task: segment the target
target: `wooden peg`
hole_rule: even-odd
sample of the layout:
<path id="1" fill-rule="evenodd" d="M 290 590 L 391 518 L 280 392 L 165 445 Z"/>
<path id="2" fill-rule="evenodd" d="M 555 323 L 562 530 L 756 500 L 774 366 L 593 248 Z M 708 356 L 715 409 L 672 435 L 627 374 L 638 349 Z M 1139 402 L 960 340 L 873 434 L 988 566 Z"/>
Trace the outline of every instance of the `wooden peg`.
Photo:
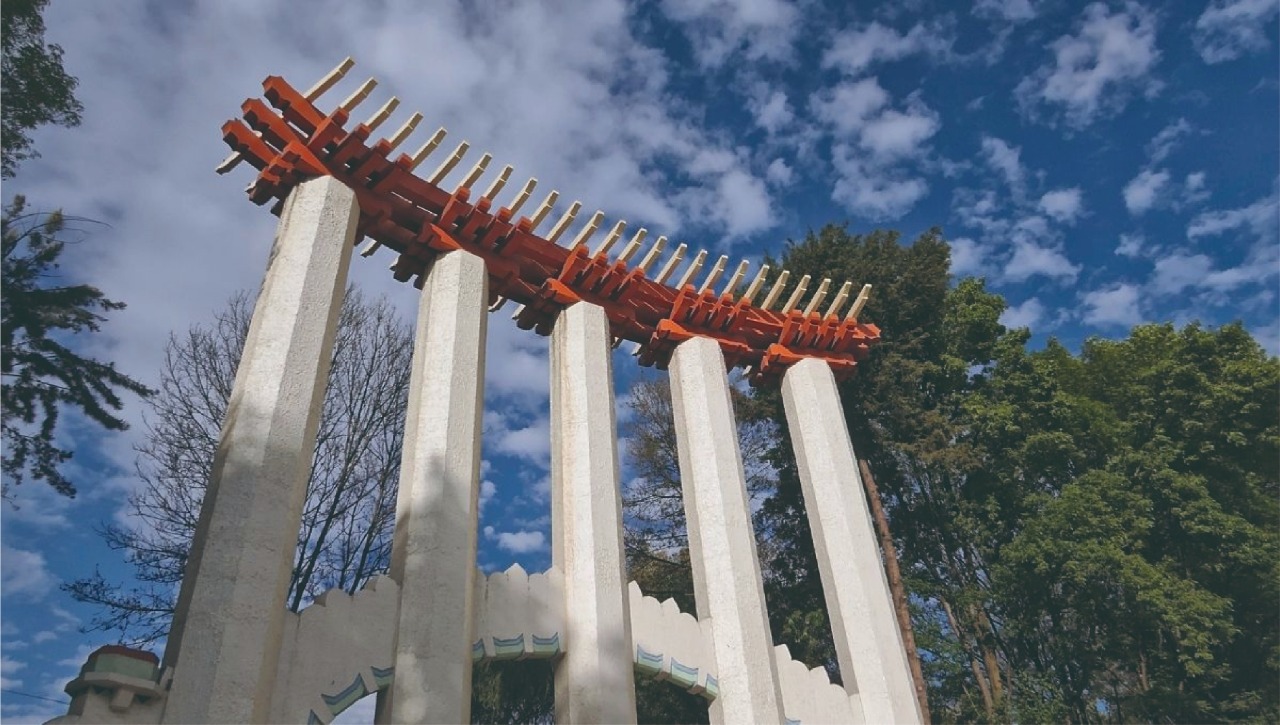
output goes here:
<path id="1" fill-rule="evenodd" d="M 804 310 L 804 314 L 806 317 L 815 311 L 825 298 L 829 289 L 831 282 L 830 278 L 824 278 L 820 284 L 818 289 Z"/>
<path id="2" fill-rule="evenodd" d="M 310 102 L 314 102 L 334 85 L 341 80 L 354 65 L 355 61 L 352 57 L 348 56 L 328 73 L 319 80 L 303 94 L 304 98 Z"/>
<path id="3" fill-rule="evenodd" d="M 531 231 L 535 230 L 545 218 L 552 208 L 559 196 L 558 191 L 553 190 L 544 200 L 531 219 L 532 224 Z"/>
<path id="4" fill-rule="evenodd" d="M 845 319 L 850 322 L 857 322 L 860 314 L 863 308 L 867 302 L 872 288 L 872 284 L 864 284 L 858 296 L 850 309 L 848 314 Z"/>
<path id="5" fill-rule="evenodd" d="M 769 310 L 781 294 L 790 276 L 789 270 L 783 270 L 774 284 L 763 303 L 759 306 L 764 310 Z"/>
<path id="6" fill-rule="evenodd" d="M 398 98 L 393 96 L 372 116 L 363 124 L 368 128 L 370 133 L 376 130 L 391 114 L 398 106 L 400 102 Z"/>
<path id="7" fill-rule="evenodd" d="M 439 185 L 443 180 L 452 170 L 462 158 L 469 148 L 469 142 L 463 141 L 458 146 L 450 157 L 443 162 L 435 171 L 428 180 L 432 184 Z"/>
<path id="8" fill-rule="evenodd" d="M 441 127 L 412 155 L 409 170 L 413 171 L 438 147 L 447 134 L 446 128 Z"/>
<path id="9" fill-rule="evenodd" d="M 617 260 L 623 263 L 628 263 L 632 256 L 637 252 L 647 235 L 647 229 L 641 227 L 624 248 Z"/>
<path id="10" fill-rule="evenodd" d="M 388 141 L 389 144 L 388 153 L 398 147 L 416 128 L 424 116 L 419 112 L 415 112 L 395 133 Z"/>
<path id="11" fill-rule="evenodd" d="M 852 281 L 844 282 L 832 303 L 824 315 L 824 317 L 829 317 L 838 315 L 841 308 L 847 299 L 852 287 Z"/>
<path id="12" fill-rule="evenodd" d="M 620 237 L 626 226 L 625 220 L 619 220 L 615 224 L 601 244 L 592 254 L 593 257 L 603 255 L 607 255 L 612 247 Z M 597 215 L 603 216 L 603 212 L 597 212 Z"/>
<path id="13" fill-rule="evenodd" d="M 546 239 L 555 245 L 569 225 L 573 222 L 581 208 L 581 201 L 574 201 L 566 212 L 562 216 L 552 228 Z"/>
<path id="14" fill-rule="evenodd" d="M 770 265 L 762 265 L 754 279 L 749 285 L 742 298 L 747 304 L 751 304 L 766 280 L 767 274 L 770 269 Z"/>
<path id="15" fill-rule="evenodd" d="M 530 196 L 532 191 L 537 185 L 537 178 L 530 178 L 515 198 L 510 208 L 513 218 Z"/>
<path id="16" fill-rule="evenodd" d="M 736 288 L 743 278 L 750 263 L 746 260 L 742 260 L 724 288 L 722 295 L 729 294 Z"/>
<path id="17" fill-rule="evenodd" d="M 687 244 L 681 243 L 677 248 L 672 256 L 655 279 L 658 284 L 664 284 L 675 268 L 683 258 L 687 248 Z"/>
<path id="18" fill-rule="evenodd" d="M 660 236 L 650 250 L 642 260 L 637 269 L 642 273 L 647 274 L 647 271 L 664 249 L 667 239 L 665 236 Z"/>
<path id="19" fill-rule="evenodd" d="M 675 286 L 676 289 L 682 289 L 689 284 L 701 269 L 707 256 L 706 250 L 700 250 L 691 263 L 686 269 L 679 281 Z"/>
<path id="20" fill-rule="evenodd" d="M 513 171 L 513 165 L 506 165 L 482 196 L 482 198 L 486 198 L 492 201 L 496 196 L 505 186 Z"/>
<path id="21" fill-rule="evenodd" d="M 723 254 L 715 263 L 704 282 L 698 291 L 700 294 L 712 288 L 719 279 L 723 272 L 727 264 L 728 256 Z"/>
<path id="22" fill-rule="evenodd" d="M 348 113 L 352 111 L 362 102 L 366 99 L 371 92 L 377 85 L 377 80 L 371 77 L 367 80 L 338 106 L 344 111 Z"/>
<path id="23" fill-rule="evenodd" d="M 470 189 L 471 187 L 485 171 L 492 158 L 491 154 L 485 153 L 466 175 L 459 187 Z"/>
<path id="24" fill-rule="evenodd" d="M 781 309 L 780 312 L 784 314 L 790 313 L 795 307 L 807 289 L 811 276 L 809 275 L 804 275 L 788 300 Z"/>

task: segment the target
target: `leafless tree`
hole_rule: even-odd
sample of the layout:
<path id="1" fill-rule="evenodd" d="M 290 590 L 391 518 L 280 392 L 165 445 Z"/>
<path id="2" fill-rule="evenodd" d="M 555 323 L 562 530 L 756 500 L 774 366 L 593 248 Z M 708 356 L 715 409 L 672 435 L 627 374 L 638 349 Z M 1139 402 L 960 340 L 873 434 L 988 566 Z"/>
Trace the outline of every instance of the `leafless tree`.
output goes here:
<path id="1" fill-rule="evenodd" d="M 339 587 L 352 593 L 388 566 L 412 348 L 412 332 L 385 300 L 371 301 L 349 288 L 341 313 L 287 602 L 295 612 L 324 590 Z M 252 314 L 253 300 L 243 293 L 233 297 L 210 325 L 196 325 L 182 335 L 172 335 L 166 351 L 160 388 L 146 416 L 147 439 L 138 447 L 137 472 L 141 485 L 130 498 L 128 524 L 110 523 L 101 530 L 108 545 L 124 553 L 140 584 L 114 584 L 99 573 L 65 586 L 76 599 L 102 607 L 90 628 L 120 633 L 121 641 L 138 644 L 155 641 L 166 633 L 197 521 L 241 351 Z"/>

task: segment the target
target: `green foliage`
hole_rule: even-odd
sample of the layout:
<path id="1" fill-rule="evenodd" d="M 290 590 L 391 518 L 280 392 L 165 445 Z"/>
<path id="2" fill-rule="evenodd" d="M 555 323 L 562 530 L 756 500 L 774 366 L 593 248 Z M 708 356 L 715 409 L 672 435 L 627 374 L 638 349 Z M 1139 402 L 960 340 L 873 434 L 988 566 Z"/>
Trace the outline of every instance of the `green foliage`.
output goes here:
<path id="1" fill-rule="evenodd" d="M 59 238 L 66 224 L 60 212 L 46 215 L 25 212 L 24 199 L 18 196 L 4 211 L 0 232 L 3 240 L 3 296 L 0 359 L 3 407 L 2 420 L 4 448 L 3 469 L 7 486 L 21 484 L 26 477 L 46 481 L 63 495 L 73 496 L 76 488 L 57 468 L 73 455 L 54 441 L 60 410 L 68 406 L 79 410 L 85 417 L 109 430 L 124 430 L 128 425 L 114 413 L 122 408 L 121 389 L 146 397 L 152 391 L 110 364 L 75 353 L 60 339 L 69 333 L 97 331 L 104 318 L 98 311 L 121 310 L 125 305 L 106 298 L 97 288 L 87 285 L 58 285 L 56 271 L 66 243 Z"/>
<path id="2" fill-rule="evenodd" d="M 49 0 L 6 0 L 0 6 L 0 19 L 2 23 L 2 55 L 0 85 L 3 89 L 4 101 L 0 106 L 0 118 L 2 122 L 3 154 L 0 158 L 0 176 L 11 178 L 22 160 L 37 156 L 28 133 L 38 127 L 50 123 L 69 127 L 78 125 L 83 108 L 73 95 L 77 80 L 63 71 L 61 48 L 57 45 L 46 45 L 44 38 L 45 29 L 41 13 Z"/>

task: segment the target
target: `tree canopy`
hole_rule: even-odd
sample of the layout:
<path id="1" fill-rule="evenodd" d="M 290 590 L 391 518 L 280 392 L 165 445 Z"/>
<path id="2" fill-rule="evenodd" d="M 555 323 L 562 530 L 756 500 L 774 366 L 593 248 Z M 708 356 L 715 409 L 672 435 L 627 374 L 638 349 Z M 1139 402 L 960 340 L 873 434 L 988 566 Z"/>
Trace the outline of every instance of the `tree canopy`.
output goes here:
<path id="1" fill-rule="evenodd" d="M 0 60 L 0 84 L 3 88 L 4 102 L 0 106 L 0 117 L 2 121 L 3 153 L 0 157 L 0 176 L 11 178 L 22 160 L 36 156 L 29 133 L 41 125 L 52 124 L 71 127 L 79 124 L 82 105 L 73 94 L 78 81 L 63 70 L 61 46 L 45 44 L 45 29 L 42 13 L 49 0 L 6 0 L 0 7 L 2 60 Z"/>

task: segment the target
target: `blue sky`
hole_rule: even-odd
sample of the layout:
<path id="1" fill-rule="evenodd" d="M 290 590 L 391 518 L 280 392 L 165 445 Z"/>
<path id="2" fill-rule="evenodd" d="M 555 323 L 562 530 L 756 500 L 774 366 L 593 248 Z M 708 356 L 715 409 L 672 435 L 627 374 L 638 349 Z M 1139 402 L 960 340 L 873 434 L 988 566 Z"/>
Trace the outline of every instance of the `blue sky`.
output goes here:
<path id="1" fill-rule="evenodd" d="M 1276 0 L 1083 3 L 1047 0 L 863 3 L 685 0 L 630 5 L 602 0 L 548 3 L 310 2 L 305 12 L 281 0 L 86 3 L 59 0 L 47 12 L 49 39 L 62 45 L 85 107 L 83 126 L 36 133 L 42 159 L 26 162 L 4 194 L 25 193 L 33 206 L 97 219 L 63 269 L 130 305 L 82 348 L 154 383 L 167 334 L 204 320 L 236 291 L 258 285 L 275 219 L 243 198 L 248 171 L 217 178 L 211 169 L 225 154 L 218 128 L 270 73 L 305 86 L 350 53 L 357 68 L 326 101 L 331 106 L 369 74 L 382 81 L 367 109 L 393 93 L 404 101 L 396 122 L 415 109 L 424 112 L 421 136 L 438 125 L 583 205 L 690 244 L 754 260 L 827 221 L 899 229 L 908 238 L 937 225 L 952 242 L 955 273 L 981 275 L 1010 302 L 1005 322 L 1032 327 L 1036 346 L 1053 334 L 1075 349 L 1089 335 L 1121 337 L 1137 322 L 1243 321 L 1273 354 L 1280 345 L 1277 305 L 1277 172 L 1280 168 Z M 21 509 L 3 509 L 3 717 L 7 722 L 42 721 L 64 707 L 9 691 L 56 699 L 88 651 L 111 638 L 76 632 L 93 614 L 61 594 L 57 584 L 94 572 L 124 578 L 129 572 L 92 532 L 98 521 L 121 520 L 141 428 L 108 437 L 71 419 L 62 436 L 78 450 L 71 470 L 82 494 L 70 502 L 29 483 L 17 491 Z M 548 564 L 546 342 L 511 326 L 501 312 L 491 318 L 486 404 L 486 495 L 480 544 L 482 565 Z M 382 258 L 355 261 L 352 277 L 371 294 L 386 294 L 408 317 L 414 292 L 391 281 Z M 621 389 L 637 374 L 631 359 L 620 356 L 615 368 Z M 132 400 L 125 415 L 137 424 L 145 409 Z"/>

